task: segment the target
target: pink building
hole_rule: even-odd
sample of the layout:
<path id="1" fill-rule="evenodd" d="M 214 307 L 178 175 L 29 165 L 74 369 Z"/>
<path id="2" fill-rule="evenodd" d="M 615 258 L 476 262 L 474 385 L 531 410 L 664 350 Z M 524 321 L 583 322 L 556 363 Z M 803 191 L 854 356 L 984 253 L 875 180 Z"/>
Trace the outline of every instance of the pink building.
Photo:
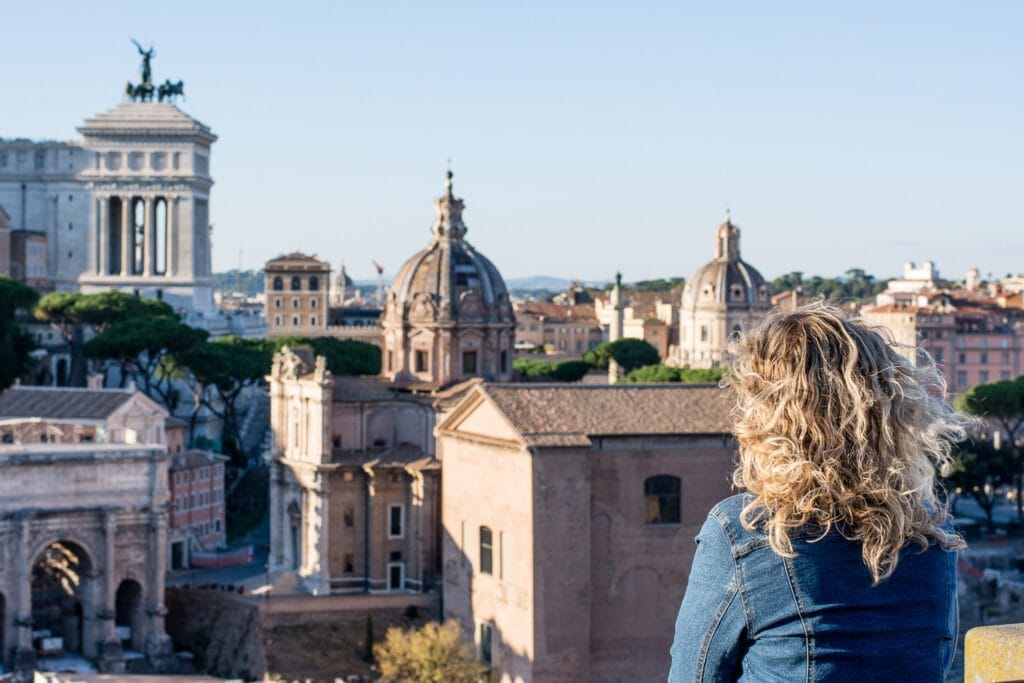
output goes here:
<path id="1" fill-rule="evenodd" d="M 204 451 L 190 450 L 173 453 L 170 469 L 170 500 L 169 529 L 171 569 L 183 569 L 189 566 L 191 553 L 196 551 L 203 552 L 223 548 L 226 544 L 224 489 L 224 463 L 228 457 Z"/>
<path id="2" fill-rule="evenodd" d="M 977 384 L 1016 377 L 1024 372 L 1024 340 L 1024 311 L 1012 301 L 1000 296 L 988 296 L 964 290 L 936 292 L 923 291 L 916 294 L 912 303 L 887 303 L 863 308 L 862 313 L 865 320 L 888 328 L 898 342 L 911 349 L 919 349 L 931 355 L 942 369 L 951 394 L 962 393 Z"/>

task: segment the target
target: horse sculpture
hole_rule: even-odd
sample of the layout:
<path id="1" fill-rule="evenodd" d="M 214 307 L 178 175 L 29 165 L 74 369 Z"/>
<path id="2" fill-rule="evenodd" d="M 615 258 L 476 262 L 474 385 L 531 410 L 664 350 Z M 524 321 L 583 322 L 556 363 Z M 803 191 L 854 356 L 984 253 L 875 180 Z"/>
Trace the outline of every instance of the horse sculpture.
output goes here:
<path id="1" fill-rule="evenodd" d="M 183 81 L 179 80 L 175 84 L 168 79 L 158 87 L 158 101 L 162 103 L 165 99 L 169 102 L 173 102 L 178 95 L 184 98 L 184 88 Z"/>
<path id="2" fill-rule="evenodd" d="M 152 101 L 155 88 L 151 83 L 144 83 L 136 85 L 128 82 L 125 90 L 125 94 L 134 101 Z"/>

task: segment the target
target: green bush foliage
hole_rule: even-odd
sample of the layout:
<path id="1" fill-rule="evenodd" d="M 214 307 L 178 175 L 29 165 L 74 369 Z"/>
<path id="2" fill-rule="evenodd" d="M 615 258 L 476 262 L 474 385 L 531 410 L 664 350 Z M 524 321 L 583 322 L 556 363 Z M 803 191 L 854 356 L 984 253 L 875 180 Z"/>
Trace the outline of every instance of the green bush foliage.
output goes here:
<path id="1" fill-rule="evenodd" d="M 542 360 L 524 359 L 513 360 L 513 367 L 515 371 L 524 377 L 538 379 L 543 378 L 563 382 L 578 382 L 589 372 L 591 365 L 583 361 L 573 361 L 551 362 Z"/>
<path id="2" fill-rule="evenodd" d="M 719 383 L 724 375 L 724 368 L 692 368 L 688 367 L 676 368 L 658 364 L 653 364 L 633 370 L 626 375 L 622 381 L 626 383 L 663 383 L 668 382 L 691 383 Z"/>
<path id="3" fill-rule="evenodd" d="M 458 622 L 453 620 L 444 623 L 430 622 L 418 629 L 403 630 L 395 627 L 389 628 L 383 642 L 374 646 L 373 651 L 383 679 L 403 683 L 478 683 L 487 671 L 476 659 L 474 649 L 464 637 Z"/>

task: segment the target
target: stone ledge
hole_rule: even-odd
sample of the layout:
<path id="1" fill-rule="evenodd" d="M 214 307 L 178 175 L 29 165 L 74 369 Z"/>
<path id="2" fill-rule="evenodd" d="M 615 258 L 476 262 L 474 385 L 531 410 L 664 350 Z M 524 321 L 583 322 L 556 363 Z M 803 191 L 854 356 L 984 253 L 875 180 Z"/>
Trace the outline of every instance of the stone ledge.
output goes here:
<path id="1" fill-rule="evenodd" d="M 967 632 L 965 640 L 965 683 L 979 683 L 1024 681 L 1024 624 L 1009 624 L 1003 625 L 976 627 Z"/>

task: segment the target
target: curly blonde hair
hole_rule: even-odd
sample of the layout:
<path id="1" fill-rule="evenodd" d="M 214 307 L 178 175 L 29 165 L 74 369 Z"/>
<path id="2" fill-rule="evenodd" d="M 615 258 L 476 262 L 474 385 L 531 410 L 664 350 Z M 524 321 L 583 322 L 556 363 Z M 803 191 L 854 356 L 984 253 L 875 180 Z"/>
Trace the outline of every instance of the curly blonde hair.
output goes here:
<path id="1" fill-rule="evenodd" d="M 773 551 L 786 558 L 794 555 L 791 531 L 809 524 L 819 527 L 823 536 L 833 530 L 862 544 L 862 557 L 876 584 L 890 576 L 897 566 L 900 550 L 913 541 L 926 549 L 932 540 L 948 550 L 964 547 L 961 537 L 943 528 L 948 518 L 936 495 L 935 469 L 949 467 L 951 442 L 964 438 L 962 423 L 945 400 L 945 380 L 926 356 L 916 367 L 894 349 L 885 333 L 820 301 L 789 311 L 774 311 L 765 321 L 737 339 L 730 348 L 735 360 L 732 375 L 725 381 L 735 388 L 738 400 L 735 432 L 741 453 L 733 482 L 753 494 L 740 517 L 746 528 L 762 528 Z"/>

